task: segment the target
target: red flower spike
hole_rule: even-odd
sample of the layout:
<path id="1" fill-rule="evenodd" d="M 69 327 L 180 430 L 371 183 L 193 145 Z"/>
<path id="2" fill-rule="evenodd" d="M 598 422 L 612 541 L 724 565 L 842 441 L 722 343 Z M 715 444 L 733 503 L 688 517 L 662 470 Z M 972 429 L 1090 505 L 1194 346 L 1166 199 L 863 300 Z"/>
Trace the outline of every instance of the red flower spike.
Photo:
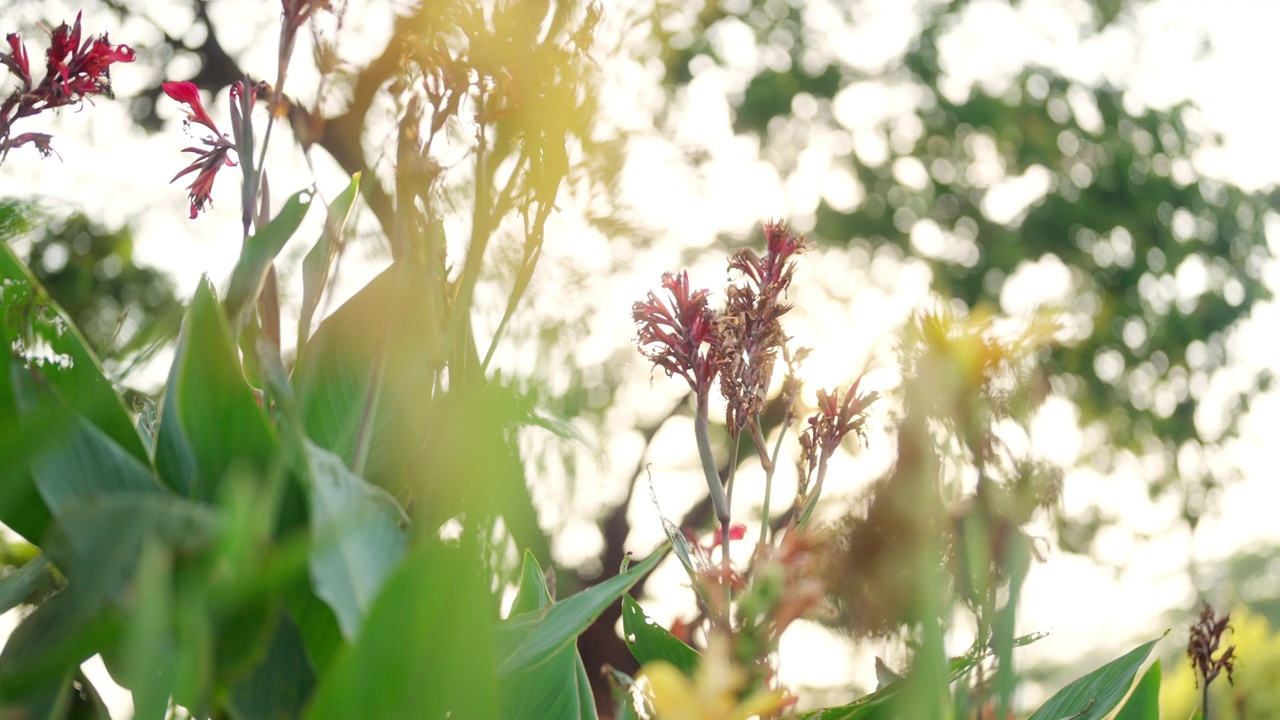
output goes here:
<path id="1" fill-rule="evenodd" d="M 775 222 L 764 225 L 769 248 L 763 258 L 749 249 L 738 250 L 730 259 L 729 270 L 741 272 L 748 282 L 729 286 L 726 306 L 717 329 L 715 362 L 721 378 L 721 391 L 727 402 L 726 422 L 731 432 L 738 433 L 762 411 L 777 353 L 788 340 L 779 321 L 792 307 L 782 300 L 795 272 L 794 256 L 808 248 L 801 238 L 791 233 L 783 224 Z"/>
<path id="2" fill-rule="evenodd" d="M 82 40 L 82 14 L 78 14 L 73 26 L 64 22 L 50 33 L 50 43 L 46 53 L 46 73 L 37 86 L 31 75 L 30 59 L 20 34 L 12 33 L 5 36 L 9 51 L 0 55 L 0 62 L 18 78 L 21 85 L 0 103 L 0 160 L 8 150 L 23 144 L 31 144 L 46 156 L 52 153 L 47 133 L 28 133 L 10 137 L 14 121 L 78 102 L 100 93 L 111 97 L 110 67 L 113 63 L 134 61 L 134 51 L 125 45 L 112 45 L 106 34 Z"/>
<path id="3" fill-rule="evenodd" d="M 176 175 L 170 182 L 190 173 L 198 171 L 196 178 L 188 188 L 190 203 L 190 219 L 195 219 L 209 202 L 214 180 L 219 169 L 225 165 L 233 167 L 236 163 L 227 155 L 232 146 L 223 139 L 222 144 L 212 145 L 208 150 L 192 147 L 184 149 L 184 152 L 194 153 L 199 157 Z"/>
<path id="4" fill-rule="evenodd" d="M 188 106 L 188 122 L 195 122 L 206 126 L 220 136 L 221 134 L 216 125 L 203 106 L 197 86 L 190 82 L 184 81 L 180 82 L 167 82 L 162 84 L 162 88 L 169 97 Z"/>
<path id="5" fill-rule="evenodd" d="M 646 299 L 633 305 L 633 318 L 638 326 L 638 345 L 642 355 L 671 375 L 678 374 L 686 380 L 697 395 L 700 412 L 704 410 L 716 370 L 709 356 L 716 317 L 708 305 L 706 290 L 690 291 L 687 271 L 679 274 L 667 273 L 663 275 L 662 283 L 670 298 L 670 302 L 664 301 L 652 292 L 648 293 Z"/>
<path id="6" fill-rule="evenodd" d="M 46 54 L 48 71 L 50 75 L 61 74 L 65 67 L 65 59 L 80 47 L 82 10 L 77 16 L 74 26 L 70 27 L 64 22 L 51 33 L 50 46 Z M 67 76 L 63 75 L 65 81 Z"/>
<path id="7" fill-rule="evenodd" d="M 173 178 L 171 183 L 190 173 L 197 173 L 195 179 L 188 188 L 190 203 L 190 218 L 195 219 L 211 200 L 210 196 L 217 173 L 222 167 L 237 165 L 228 154 L 238 146 L 221 133 L 203 106 L 197 86 L 192 82 L 164 82 L 161 87 L 169 97 L 187 106 L 188 112 L 187 125 L 198 123 L 212 130 L 215 134 L 201 139 L 202 147 L 188 147 L 183 151 L 195 154 L 196 158 Z M 238 81 L 232 88 L 233 102 L 238 102 L 234 96 L 244 88 Z"/>
<path id="8" fill-rule="evenodd" d="M 10 33 L 5 37 L 11 49 L 10 54 L 0 55 L 0 61 L 9 68 L 22 82 L 26 89 L 30 89 L 32 84 L 30 72 L 29 56 L 19 33 Z"/>
<path id="9" fill-rule="evenodd" d="M 109 69 L 111 64 L 117 62 L 132 62 L 135 58 L 135 52 L 126 45 L 112 46 L 107 34 L 81 42 L 81 14 L 77 15 L 74 26 L 69 27 L 65 22 L 51 33 L 51 43 L 46 55 L 47 73 L 41 87 L 50 95 L 60 97 L 61 102 L 50 97 L 49 106 L 66 104 L 94 94 L 111 95 Z"/>

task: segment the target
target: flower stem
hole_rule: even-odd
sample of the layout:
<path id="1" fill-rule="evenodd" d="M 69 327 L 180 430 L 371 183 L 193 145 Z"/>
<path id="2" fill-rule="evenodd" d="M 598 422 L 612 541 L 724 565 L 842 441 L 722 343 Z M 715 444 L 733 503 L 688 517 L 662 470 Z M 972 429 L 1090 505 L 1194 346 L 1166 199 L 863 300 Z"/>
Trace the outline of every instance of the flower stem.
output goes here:
<path id="1" fill-rule="evenodd" d="M 730 612 L 732 596 L 729 542 L 731 519 L 729 503 L 722 485 L 711 448 L 705 410 L 700 407 L 695 416 L 695 436 L 701 462 L 709 489 L 713 507 L 720 524 L 722 545 L 722 579 L 725 590 L 725 619 L 727 628 Z"/>
<path id="2" fill-rule="evenodd" d="M 765 491 L 762 508 L 761 528 L 758 541 L 757 554 L 761 551 L 768 540 L 768 534 L 770 530 L 770 506 L 773 476 L 776 468 L 782 442 L 790 425 L 790 414 L 787 418 L 780 429 L 770 458 L 770 462 L 766 472 L 765 485 Z M 753 422 L 758 423 L 758 416 Z"/>

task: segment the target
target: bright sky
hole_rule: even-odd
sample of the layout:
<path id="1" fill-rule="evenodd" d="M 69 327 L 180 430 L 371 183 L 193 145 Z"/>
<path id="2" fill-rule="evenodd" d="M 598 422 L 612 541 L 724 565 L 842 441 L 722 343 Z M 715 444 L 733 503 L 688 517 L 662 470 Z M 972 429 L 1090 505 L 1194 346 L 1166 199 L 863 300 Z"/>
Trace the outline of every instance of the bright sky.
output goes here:
<path id="1" fill-rule="evenodd" d="M 606 239 L 567 212 L 555 219 L 532 298 L 538 306 L 580 307 L 587 296 L 605 322 L 584 333 L 574 351 L 582 363 L 602 362 L 630 342 L 629 305 L 655 284 L 660 272 L 681 266 L 686 248 L 707 247 L 720 232 L 746 236 L 761 220 L 783 216 L 804 229 L 820 195 L 853 206 L 860 198 L 829 154 L 851 144 L 858 154 L 876 152 L 857 130 L 884 114 L 909 109 L 911 100 L 868 83 L 837 101 L 837 114 L 853 131 L 814 139 L 786 177 L 760 159 L 756 141 L 731 137 L 726 93 L 742 86 L 744 69 L 769 60 L 730 26 L 713 39 L 732 67 L 702 71 L 682 96 L 670 134 L 653 131 L 650 121 L 659 98 L 652 66 L 603 55 L 605 122 L 635 133 L 623 187 L 639 216 L 660 232 L 660 241 L 645 250 L 626 238 Z M 1129 88 L 1132 103 L 1165 106 L 1189 97 L 1198 103 L 1203 130 L 1222 132 L 1224 144 L 1197 157 L 1198 170 L 1250 188 L 1268 187 L 1280 180 L 1280 96 L 1273 92 L 1274 30 L 1280 26 L 1280 2 L 1160 0 L 1141 6 L 1133 32 L 1121 26 L 1082 43 L 1075 26 L 1083 1 L 1024 0 L 1016 10 L 1001 2 L 974 2 L 941 49 L 951 70 L 946 91 L 963 94 L 974 81 L 1001 87 L 1028 61 L 1051 65 L 1084 82 L 1107 80 Z M 1076 471 L 1066 485 L 1068 508 L 1097 502 L 1124 515 L 1126 523 L 1099 538 L 1100 563 L 1057 553 L 1034 570 L 1026 588 L 1020 631 L 1049 630 L 1053 635 L 1025 651 L 1023 663 L 1076 657 L 1108 640 L 1119 646 L 1163 631 L 1160 614 L 1170 607 L 1192 607 L 1191 588 L 1182 570 L 1188 553 L 1209 562 L 1257 540 L 1280 541 L 1280 528 L 1268 514 L 1278 500 L 1267 482 L 1276 458 L 1268 437 L 1280 418 L 1280 401 L 1269 395 L 1253 408 L 1237 450 L 1251 478 L 1223 493 L 1220 517 L 1207 519 L 1193 539 L 1172 521 L 1177 508 L 1148 503 L 1139 470 L 1109 479 Z M 163 132 L 145 139 L 132 130 L 123 104 L 103 100 L 83 113 L 65 112 L 47 127 L 64 162 L 13 152 L 0 173 L 0 196 L 41 197 L 113 224 L 131 220 L 137 227 L 137 260 L 169 269 L 184 296 L 203 272 L 224 285 L 238 249 L 237 177 L 219 179 L 213 210 L 189 222 L 183 184 L 167 184 L 184 163 L 181 112 L 174 103 L 160 108 L 170 122 Z M 788 327 L 800 344 L 816 348 L 807 375 L 815 387 L 844 383 L 865 368 L 880 369 L 891 331 L 927 293 L 928 271 L 891 254 L 822 251 L 805 264 L 795 300 L 809 312 Z M 635 386 L 624 391 L 600 441 L 611 461 L 598 484 L 563 497 L 548 489 L 550 505 L 571 509 L 547 514 L 562 561 L 600 541 L 597 529 L 583 517 L 616 495 L 639 451 L 635 422 L 679 397 L 680 390 L 636 361 L 628 370 Z M 814 626 L 802 625 L 783 641 L 782 679 L 794 684 L 874 687 L 870 648 L 856 649 Z M 867 0 L 859 11 L 860 25 L 843 33 L 836 24 L 819 22 L 843 60 L 872 71 L 910 40 L 917 28 L 895 0 Z M 222 39 L 256 74 L 273 75 L 276 2 L 223 2 L 212 5 L 247 33 Z M 1244 374 L 1274 362 L 1277 308 L 1268 302 L 1234 342 Z M 1051 402 L 1032 433 L 1049 456 L 1071 460 L 1081 444 L 1070 404 Z M 277 201 L 312 181 L 281 133 L 269 161 Z M 655 468 L 655 489 L 669 517 L 690 503 L 690 465 Z M 630 504 L 637 550 L 659 543 L 662 534 L 645 489 Z M 389 3 L 353 2 L 355 29 L 383 38 L 391 20 Z M 888 459 L 882 445 L 857 460 L 841 460 L 850 493 Z M 109 30 L 116 43 L 147 32 L 140 21 L 118 29 L 108 12 L 87 8 L 85 31 Z M 672 426 L 662 432 L 650 457 L 688 457 L 688 429 Z M 51 1 L 6 9 L 6 17 L 73 18 L 74 6 Z M 1013 215 L 1037 196 L 1035 177 L 1003 188 L 1003 211 Z M 723 261 L 713 256 L 690 267 L 695 282 L 714 287 L 723 280 Z M 318 153 L 320 194 L 332 199 L 346 180 Z M 385 259 L 358 258 L 342 271 L 348 293 Z M 129 97 L 148 80 L 121 66 L 113 75 L 118 96 Z M 173 33 L 186 26 L 161 0 L 145 3 Z M 685 154 L 696 149 L 711 159 L 699 176 L 686 169 Z M 672 618 L 684 604 L 657 600 L 651 611 L 660 621 Z M 379 46 L 351 36 L 341 49 L 357 56 Z M 528 367 L 537 358 L 517 352 L 498 360 L 510 368 Z M 804 9 L 820 22 L 835 0 L 812 0 Z M 665 564 L 654 587 L 678 584 L 680 570 Z M 1052 269 L 1025 279 L 1026 288 L 1043 287 Z M 227 117 L 225 97 L 210 106 L 215 119 Z M 1029 306 L 1029 296 L 1011 296 L 1005 307 Z M 0 618 L 0 638 L 16 619 L 12 613 Z M 571 273 L 575 297 L 556 285 Z M 1200 53 L 1200 32 L 1207 33 L 1213 50 Z M 296 260 L 302 248 L 286 248 L 284 258 Z M 1131 568 L 1118 576 L 1107 567 L 1120 563 Z M 192 70 L 178 60 L 173 77 Z M 29 34 L 28 43 L 43 48 L 43 38 Z M 604 276 L 615 267 L 628 267 L 627 274 Z M 616 21 L 605 32 L 626 36 Z M 822 657 L 820 668 L 801 657 Z M 1280 233 L 1268 235 L 1274 251 Z"/>

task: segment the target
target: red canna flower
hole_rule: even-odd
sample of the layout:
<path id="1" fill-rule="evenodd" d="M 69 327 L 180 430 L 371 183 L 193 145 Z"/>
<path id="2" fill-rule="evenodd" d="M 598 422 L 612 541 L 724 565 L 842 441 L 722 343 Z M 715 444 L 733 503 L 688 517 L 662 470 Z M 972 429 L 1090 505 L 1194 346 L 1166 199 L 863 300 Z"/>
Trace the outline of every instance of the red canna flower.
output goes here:
<path id="1" fill-rule="evenodd" d="M 730 257 L 729 270 L 741 272 L 748 282 L 727 288 L 727 303 L 717 326 L 715 362 L 720 375 L 721 392 L 726 399 L 726 424 L 735 435 L 755 419 L 762 410 L 777 355 L 788 339 L 782 329 L 780 320 L 792 307 L 781 299 L 789 287 L 795 270 L 794 257 L 808 248 L 803 239 L 793 234 L 780 222 L 772 222 L 764 226 L 769 248 L 763 258 L 744 248 Z M 760 440 L 752 430 L 753 441 Z"/>
<path id="2" fill-rule="evenodd" d="M 81 12 L 71 28 L 65 22 L 51 33 L 51 43 L 47 53 L 47 74 L 43 85 L 48 84 L 51 93 L 57 93 L 69 103 L 94 94 L 111 95 L 109 67 L 114 62 L 132 62 L 135 57 L 134 51 L 126 45 L 112 46 L 107 34 L 81 42 Z"/>
<path id="3" fill-rule="evenodd" d="M 222 167 L 236 165 L 228 153 L 236 147 L 218 128 L 203 106 L 197 86 L 189 82 L 167 82 L 162 84 L 162 88 L 169 97 L 187 106 L 189 116 L 184 122 L 188 130 L 194 122 L 213 130 L 214 135 L 208 135 L 201 139 L 202 147 L 188 147 L 182 151 L 195 154 L 196 158 L 172 179 L 171 183 L 188 174 L 195 172 L 197 176 L 188 188 L 190 203 L 190 218 L 194 220 L 211 200 L 210 196 L 217 173 Z"/>
<path id="4" fill-rule="evenodd" d="M 220 136 L 221 134 L 216 125 L 203 106 L 197 86 L 192 82 L 183 81 L 181 82 L 166 82 L 162 84 L 162 90 L 171 98 L 188 106 L 188 114 L 187 123 L 193 122 L 205 125 L 216 134 Z"/>
<path id="5" fill-rule="evenodd" d="M 638 345 L 642 355 L 671 375 L 678 374 L 686 380 L 697 396 L 699 411 L 705 415 L 708 394 L 717 372 L 710 358 L 716 314 L 708 305 L 706 290 L 690 291 L 687 271 L 679 274 L 665 273 L 661 281 L 670 298 L 669 304 L 650 291 L 645 300 L 633 304 L 633 318 L 638 326 Z"/>
<path id="6" fill-rule="evenodd" d="M 46 75 L 37 86 L 31 76 L 29 55 L 19 34 L 11 33 L 6 36 L 9 51 L 0 55 L 0 63 L 7 67 L 22 84 L 0 104 L 0 160 L 10 148 L 31 143 L 46 156 L 52 153 L 47 133 L 27 133 L 11 138 L 10 134 L 14 121 L 48 110 L 80 102 L 94 95 L 102 94 L 111 97 L 110 66 L 118 62 L 133 62 L 135 52 L 126 45 L 112 45 L 107 34 L 82 41 L 81 13 L 73 25 L 63 23 L 50 33 L 50 45 L 46 53 Z"/>

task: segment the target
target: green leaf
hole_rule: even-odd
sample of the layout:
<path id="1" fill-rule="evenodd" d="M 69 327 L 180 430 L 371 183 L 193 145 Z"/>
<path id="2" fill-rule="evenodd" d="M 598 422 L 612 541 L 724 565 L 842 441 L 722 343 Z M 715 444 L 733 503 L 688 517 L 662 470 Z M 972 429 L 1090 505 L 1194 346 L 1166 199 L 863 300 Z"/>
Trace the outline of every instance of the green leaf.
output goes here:
<path id="1" fill-rule="evenodd" d="M 190 444 L 182 428 L 178 408 L 178 390 L 183 370 L 183 361 L 188 351 L 187 332 L 181 332 L 177 343 L 156 422 L 154 461 L 157 473 L 165 484 L 183 496 L 191 497 L 197 481 L 196 461 Z"/>
<path id="2" fill-rule="evenodd" d="M 1141 645 L 1124 655 L 1073 681 L 1053 696 L 1031 716 L 1031 720 L 1061 720 L 1066 717 L 1075 720 L 1099 720 L 1107 716 L 1121 701 L 1128 691 L 1138 671 L 1161 636 Z"/>
<path id="3" fill-rule="evenodd" d="M 45 583 L 49 576 L 50 564 L 45 555 L 41 555 L 0 579 L 0 614 L 4 613 L 21 603 L 25 602 L 28 597 Z"/>
<path id="4" fill-rule="evenodd" d="M 570 644 L 546 662 L 503 679 L 500 686 L 502 717 L 507 718 L 538 720 L 549 717 L 564 718 L 596 718 L 594 699 L 585 667 L 576 647 Z M 543 572 L 532 552 L 526 551 L 519 590 L 510 612 L 511 617 L 542 611 L 555 604 L 546 585 Z"/>
<path id="5" fill-rule="evenodd" d="M 908 678 L 900 678 L 847 705 L 816 710 L 804 713 L 800 717 L 810 720 L 870 720 L 874 718 L 888 718 L 900 716 L 895 703 L 909 686 Z M 981 663 L 995 653 L 990 647 L 974 650 L 962 656 L 951 658 L 948 663 L 949 683 L 954 683 L 962 679 Z M 1046 633 L 1032 633 L 1013 639 L 1013 647 L 1023 647 L 1046 637 Z"/>
<path id="6" fill-rule="evenodd" d="M 302 352 L 309 336 L 311 323 L 328 279 L 333 261 L 342 245 L 342 234 L 358 192 L 361 173 L 357 172 L 352 177 L 350 184 L 328 207 L 325 226 L 320 237 L 303 260 L 303 295 L 298 328 L 297 348 Z"/>
<path id="7" fill-rule="evenodd" d="M 149 457 L 121 398 L 105 375 L 97 358 L 75 326 L 7 246 L 0 243 L 0 319 L 23 347 L 20 352 L 25 354 L 58 391 L 68 404 L 98 427 L 129 453 L 142 462 L 149 462 Z M 13 323 L 22 323 L 26 327 L 14 328 Z M 42 347 L 31 347 L 32 342 Z"/>
<path id="8" fill-rule="evenodd" d="M 0 456 L 6 459 L 0 463 L 0 521 L 29 541 L 41 542 L 51 517 L 39 495 L 30 472 L 29 462 L 51 438 L 57 437 L 67 413 L 36 401 L 33 378 L 37 376 L 62 400 L 140 462 L 149 465 L 150 458 L 127 410 L 83 337 L 7 245 L 0 245 L 0 344 L 7 349 L 7 361 L 0 370 Z"/>
<path id="9" fill-rule="evenodd" d="M 240 462 L 262 473 L 269 468 L 277 444 L 275 435 L 242 373 L 237 350 L 210 282 L 205 277 L 200 284 L 187 315 L 166 392 L 157 439 L 157 464 L 164 479 L 180 493 L 202 500 L 214 499 L 218 485 L 228 470 Z M 183 474 L 193 470 L 189 485 L 184 481 Z"/>
<path id="10" fill-rule="evenodd" d="M 299 631 L 312 666 L 318 676 L 324 676 L 341 648 L 346 647 L 336 618 L 331 608 L 316 596 L 309 577 L 304 577 L 284 587 L 284 601 L 290 617 Z"/>
<path id="11" fill-rule="evenodd" d="M 668 661 L 688 675 L 692 675 L 699 662 L 699 654 L 693 649 L 651 619 L 637 602 L 628 594 L 623 597 L 622 617 L 624 638 L 632 654 L 641 665 L 656 660 Z"/>
<path id="12" fill-rule="evenodd" d="M 0 655 L 0 697 L 26 697 L 65 676 L 91 655 L 113 647 L 126 628 L 117 608 L 129 607 L 138 597 L 131 591 L 145 544 L 151 537 L 180 553 L 191 553 L 208 543 L 216 520 L 208 509 L 172 495 L 156 493 L 116 493 L 67 500 L 59 509 L 57 525 L 46 543 L 47 558 L 69 578 L 68 586 L 35 609 L 13 632 Z"/>
<path id="13" fill-rule="evenodd" d="M 408 522 L 401 508 L 390 495 L 351 473 L 336 455 L 305 440 L 308 474 L 311 481 L 311 531 L 313 542 L 309 558 L 310 573 L 315 592 L 334 612 L 345 638 L 353 640 L 387 577 L 403 557 L 407 539 L 404 529 Z"/>
<path id="14" fill-rule="evenodd" d="M 594 699 L 584 665 L 576 646 L 571 645 L 563 648 L 546 662 L 504 678 L 499 686 L 502 717 L 517 720 L 541 720 L 545 718 L 577 718 L 595 720 L 597 716 Z"/>
<path id="15" fill-rule="evenodd" d="M 391 577 L 371 609 L 356 643 L 336 658 L 330 672 L 323 676 L 304 717 L 308 720 L 348 720 L 359 716 L 387 720 L 450 717 L 463 718 L 499 718 L 488 583 L 477 571 L 482 562 L 474 542 L 464 535 L 462 547 L 447 547 L 431 536 L 424 536 Z"/>
<path id="16" fill-rule="evenodd" d="M 335 453 L 350 466 L 368 394 L 371 371 L 377 355 L 377 348 L 384 343 L 390 309 L 399 304 L 392 292 L 397 265 L 392 265 L 369 283 L 321 323 L 294 370 L 294 381 L 308 437 L 322 447 Z M 378 464 L 372 461 L 386 456 L 385 448 L 377 444 L 388 442 L 395 432 L 383 432 L 376 415 L 371 437 L 375 445 L 371 454 L 370 470 L 377 470 Z M 375 472 L 366 472 L 365 477 L 376 482 Z M 399 342 L 412 343 L 414 338 L 402 338 Z"/>
<path id="17" fill-rule="evenodd" d="M 135 720 L 163 720 L 166 715 L 173 684 L 172 674 L 177 655 L 173 633 L 173 591 L 172 587 L 173 557 L 156 538 L 145 538 L 140 556 L 136 584 L 137 601 L 130 614 L 128 630 L 122 643 L 125 669 L 122 681 L 128 684 L 132 694 Z"/>
<path id="18" fill-rule="evenodd" d="M 1115 716 L 1113 720 L 1160 720 L 1159 705 L 1161 678 L 1161 663 L 1158 658 L 1142 677 L 1134 688 L 1128 699 L 1120 710 Z"/>
<path id="19" fill-rule="evenodd" d="M 235 720 L 290 720 L 301 717 L 306 701 L 310 696 L 315 684 L 315 674 L 311 666 L 300 634 L 296 626 L 285 617 L 277 625 L 273 640 L 262 660 L 233 688 L 227 707 L 230 716 Z"/>
<path id="20" fill-rule="evenodd" d="M 541 610 L 553 604 L 553 600 L 547 587 L 542 570 L 532 552 L 526 550 L 521 575 L 521 582 L 508 616 L 513 617 L 527 613 Z"/>
<path id="21" fill-rule="evenodd" d="M 58 432 L 66 417 L 66 413 L 47 404 L 24 413 L 19 411 L 16 397 L 17 383 L 32 386 L 31 377 L 18 358 L 9 357 L 0 369 L 0 456 L 7 460 L 0 464 L 0 521 L 31 543 L 40 542 L 46 532 L 51 516 L 36 486 L 30 471 L 30 461 Z M 7 337 L 0 338 L 7 347 L 10 343 Z"/>
<path id="22" fill-rule="evenodd" d="M 237 327 L 241 327 L 248 312 L 258 297 L 272 262 L 297 229 L 309 209 L 313 194 L 313 190 L 304 190 L 296 193 L 288 199 L 278 215 L 245 242 L 236 266 L 232 272 L 226 299 L 227 315 Z"/>
<path id="23" fill-rule="evenodd" d="M 162 493 L 162 487 L 152 474 L 151 469 L 126 452 L 103 432 L 79 416 L 72 416 L 68 427 L 32 462 L 32 472 L 38 489 L 48 508 L 56 517 L 65 503 L 111 493 Z"/>
<path id="24" fill-rule="evenodd" d="M 562 600 L 539 613 L 528 613 L 499 623 L 497 638 L 500 662 L 497 672 L 500 678 L 537 666 L 573 644 L 578 636 L 593 622 L 606 607 L 615 601 L 658 563 L 665 554 L 665 549 L 654 552 L 647 559 L 614 577 Z"/>

